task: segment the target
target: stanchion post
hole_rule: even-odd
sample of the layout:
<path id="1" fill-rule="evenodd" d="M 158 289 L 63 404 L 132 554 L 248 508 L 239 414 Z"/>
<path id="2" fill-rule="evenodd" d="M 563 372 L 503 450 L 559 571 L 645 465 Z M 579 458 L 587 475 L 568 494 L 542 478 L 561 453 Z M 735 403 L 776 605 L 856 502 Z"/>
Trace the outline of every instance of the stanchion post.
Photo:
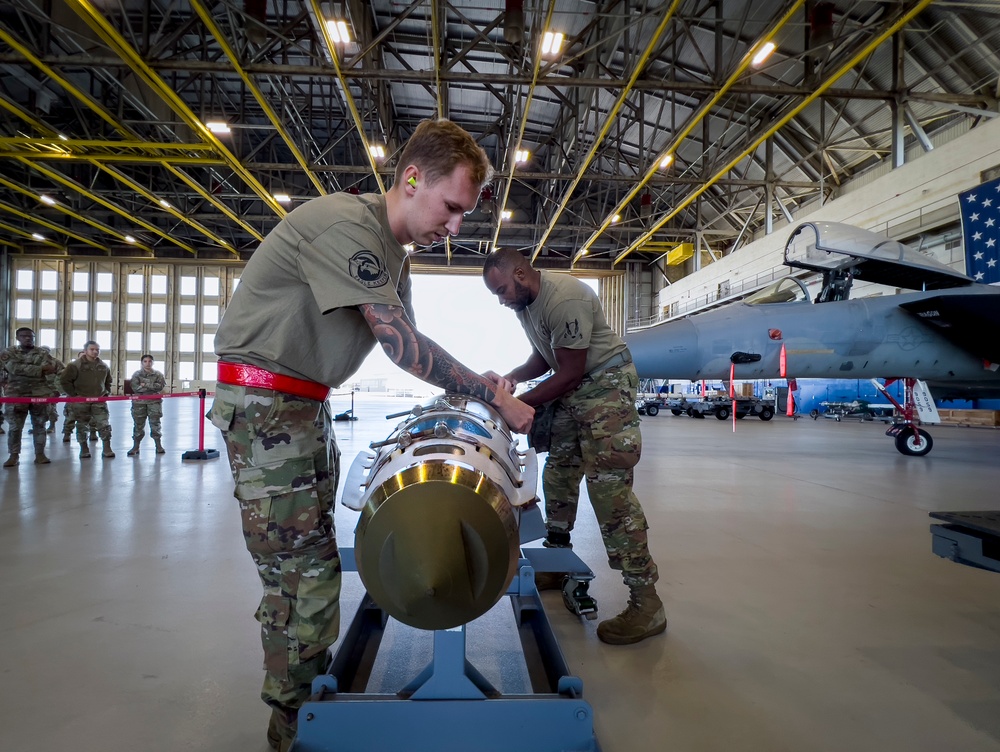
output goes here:
<path id="1" fill-rule="evenodd" d="M 205 460 L 217 458 L 221 455 L 217 449 L 204 449 L 204 430 L 206 389 L 202 388 L 198 390 L 199 400 L 199 444 L 197 450 L 191 450 L 187 451 L 182 454 L 182 460 Z"/>

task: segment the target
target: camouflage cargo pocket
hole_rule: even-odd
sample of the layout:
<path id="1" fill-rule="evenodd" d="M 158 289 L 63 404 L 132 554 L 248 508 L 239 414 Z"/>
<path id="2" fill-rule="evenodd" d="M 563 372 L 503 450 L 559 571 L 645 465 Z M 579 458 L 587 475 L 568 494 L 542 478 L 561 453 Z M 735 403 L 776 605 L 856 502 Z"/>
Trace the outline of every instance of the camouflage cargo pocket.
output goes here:
<path id="1" fill-rule="evenodd" d="M 329 532 L 332 522 L 321 506 L 316 487 L 317 480 L 314 460 L 310 457 L 281 460 L 265 465 L 240 469 L 237 473 L 235 494 L 239 500 L 248 550 L 252 553 L 270 554 L 284 552 L 292 552 L 322 540 Z"/>
<path id="2" fill-rule="evenodd" d="M 634 467 L 639 461 L 641 453 L 641 436 L 638 423 L 633 424 L 623 415 L 621 419 L 611 416 L 607 419 L 591 425 L 586 428 L 589 435 L 590 450 L 593 454 L 594 466 L 598 469 L 626 469 Z"/>
<path id="3" fill-rule="evenodd" d="M 216 428 L 224 432 L 228 432 L 231 428 L 235 416 L 236 408 L 235 395 L 222 384 L 217 384 L 216 396 L 210 409 L 206 416 Z"/>
<path id="4" fill-rule="evenodd" d="M 283 679 L 287 677 L 289 666 L 289 647 L 290 641 L 288 632 L 291 615 L 291 598 L 275 595 L 265 595 L 261 601 L 255 617 L 261 625 L 262 641 L 264 652 L 264 666 L 267 671 Z"/>

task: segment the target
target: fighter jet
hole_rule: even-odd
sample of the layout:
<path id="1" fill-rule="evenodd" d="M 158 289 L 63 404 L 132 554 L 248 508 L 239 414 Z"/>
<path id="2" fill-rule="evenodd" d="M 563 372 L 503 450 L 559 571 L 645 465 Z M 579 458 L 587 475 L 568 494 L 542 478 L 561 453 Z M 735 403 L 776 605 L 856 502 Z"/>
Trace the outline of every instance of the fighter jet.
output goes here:
<path id="1" fill-rule="evenodd" d="M 640 378 L 700 379 L 728 379 L 734 363 L 736 379 L 788 378 L 903 379 L 906 385 L 904 404 L 897 404 L 902 418 L 888 430 L 900 453 L 925 456 L 933 444 L 930 435 L 918 425 L 919 381 L 924 381 L 938 399 L 1000 397 L 1000 288 L 982 284 L 898 242 L 847 224 L 809 221 L 794 228 L 784 248 L 784 262 L 793 272 L 741 301 L 630 332 L 627 338 Z M 850 300 L 850 290 L 855 279 L 916 291 Z M 801 277 L 817 272 L 823 275 L 822 289 L 813 301 Z"/>

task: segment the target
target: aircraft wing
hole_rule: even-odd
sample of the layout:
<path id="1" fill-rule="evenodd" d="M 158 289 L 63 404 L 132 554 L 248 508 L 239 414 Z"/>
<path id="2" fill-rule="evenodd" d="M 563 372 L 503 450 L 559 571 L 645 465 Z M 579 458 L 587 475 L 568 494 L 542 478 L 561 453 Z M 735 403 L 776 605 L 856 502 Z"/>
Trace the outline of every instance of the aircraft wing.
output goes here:
<path id="1" fill-rule="evenodd" d="M 1000 295 L 943 294 L 932 297 L 902 303 L 900 307 L 916 317 L 923 323 L 935 329 L 947 339 L 975 356 L 993 363 L 1000 363 Z"/>

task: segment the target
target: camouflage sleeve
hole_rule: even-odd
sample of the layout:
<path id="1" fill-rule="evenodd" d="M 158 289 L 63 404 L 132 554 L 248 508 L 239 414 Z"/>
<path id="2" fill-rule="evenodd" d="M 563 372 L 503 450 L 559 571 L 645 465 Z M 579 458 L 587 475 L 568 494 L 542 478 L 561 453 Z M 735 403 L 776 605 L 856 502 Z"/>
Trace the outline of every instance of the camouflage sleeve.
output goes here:
<path id="1" fill-rule="evenodd" d="M 45 374 L 43 374 L 41 365 L 26 363 L 11 358 L 6 361 L 5 367 L 10 377 L 25 377 L 37 379 L 44 378 Z"/>
<path id="2" fill-rule="evenodd" d="M 106 373 L 104 385 L 104 391 L 102 396 L 109 395 L 111 394 L 112 380 L 110 369 L 108 369 Z"/>
<path id="3" fill-rule="evenodd" d="M 143 384 L 141 377 L 141 370 L 137 370 L 131 377 L 130 381 L 132 392 L 136 394 L 140 394 L 144 393 Z"/>
<path id="4" fill-rule="evenodd" d="M 154 383 L 152 391 L 155 393 L 160 393 L 164 392 L 166 385 L 165 378 L 163 374 L 157 371 L 156 371 L 153 379 Z"/>
<path id="5" fill-rule="evenodd" d="M 69 396 L 79 396 L 75 386 L 75 382 L 78 374 L 78 369 L 75 363 L 70 363 L 63 371 L 60 377 L 60 385 L 63 392 Z"/>

